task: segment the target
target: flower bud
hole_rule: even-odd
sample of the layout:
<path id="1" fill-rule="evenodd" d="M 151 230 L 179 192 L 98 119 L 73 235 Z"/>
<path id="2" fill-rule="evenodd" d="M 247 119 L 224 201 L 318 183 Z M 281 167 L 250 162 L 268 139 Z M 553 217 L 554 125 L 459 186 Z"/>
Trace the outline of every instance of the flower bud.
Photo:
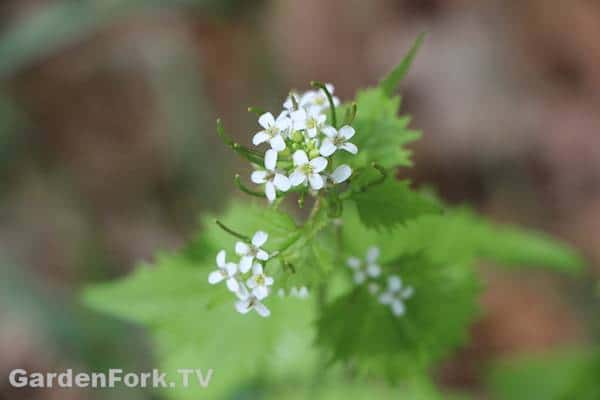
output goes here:
<path id="1" fill-rule="evenodd" d="M 309 157 L 312 159 L 313 158 L 319 157 L 320 153 L 319 154 L 319 150 L 315 149 L 311 149 L 309 153 Z"/>
<path id="2" fill-rule="evenodd" d="M 304 135 L 299 131 L 295 131 L 292 135 L 292 140 L 297 143 L 301 143 L 304 139 Z"/>

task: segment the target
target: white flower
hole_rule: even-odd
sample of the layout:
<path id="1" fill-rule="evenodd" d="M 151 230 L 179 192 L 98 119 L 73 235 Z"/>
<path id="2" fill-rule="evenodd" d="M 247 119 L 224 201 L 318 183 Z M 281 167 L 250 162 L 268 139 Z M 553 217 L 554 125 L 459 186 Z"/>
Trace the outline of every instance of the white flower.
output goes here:
<path id="1" fill-rule="evenodd" d="M 256 259 L 263 261 L 269 260 L 269 254 L 261 248 L 266 242 L 268 238 L 268 234 L 262 231 L 257 231 L 252 238 L 251 245 L 243 242 L 236 242 L 235 249 L 236 253 L 242 257 L 239 264 L 239 268 L 242 273 L 248 272 L 252 266 L 255 257 Z"/>
<path id="2" fill-rule="evenodd" d="M 388 279 L 388 285 L 386 291 L 379 296 L 379 302 L 385 305 L 389 305 L 394 315 L 399 316 L 403 315 L 405 312 L 405 306 L 404 301 L 410 298 L 414 294 L 414 290 L 411 286 L 404 287 L 399 276 L 390 276 Z"/>
<path id="3" fill-rule="evenodd" d="M 308 138 L 313 138 L 317 136 L 319 130 L 324 128 L 326 120 L 326 116 L 316 107 L 312 107 L 308 109 L 301 108 L 291 113 L 291 118 L 293 122 L 293 126 L 294 130 L 306 130 Z"/>
<path id="4" fill-rule="evenodd" d="M 293 161 L 296 168 L 289 178 L 292 186 L 297 186 L 303 184 L 308 181 L 312 189 L 318 190 L 324 187 L 324 180 L 320 173 L 326 168 L 328 161 L 322 157 L 317 157 L 309 161 L 307 154 L 302 150 L 297 150 L 293 155 Z"/>
<path id="5" fill-rule="evenodd" d="M 367 266 L 366 271 L 368 276 L 375 278 L 381 274 L 381 270 L 380 266 L 376 263 L 378 258 L 380 254 L 380 251 L 378 247 L 373 246 L 368 249 L 366 259 Z"/>
<path id="6" fill-rule="evenodd" d="M 234 292 L 238 291 L 239 287 L 238 281 L 236 280 L 235 275 L 237 271 L 237 265 L 233 263 L 226 263 L 226 254 L 225 250 L 220 250 L 216 257 L 217 269 L 209 274 L 208 281 L 211 284 L 216 284 L 224 280 L 226 280 L 227 287 Z"/>
<path id="7" fill-rule="evenodd" d="M 336 150 L 341 149 L 353 154 L 357 154 L 358 150 L 357 146 L 352 143 L 348 142 L 355 134 L 355 129 L 348 125 L 344 125 L 339 131 L 334 128 L 329 126 L 321 130 L 326 137 L 323 141 L 320 148 L 320 154 L 327 157 L 333 154 Z"/>
<path id="8" fill-rule="evenodd" d="M 310 102 L 313 96 L 307 96 L 307 93 L 299 94 L 298 92 L 292 91 L 288 96 L 283 104 L 283 106 L 286 110 L 290 112 L 295 111 L 294 104 L 292 100 L 293 95 L 298 105 L 299 109 L 307 107 L 311 105 Z"/>
<path id="9" fill-rule="evenodd" d="M 307 97 L 305 101 L 310 102 L 310 104 L 317 107 L 321 110 L 324 110 L 330 107 L 328 99 L 324 91 L 322 90 L 311 91 L 306 93 L 305 96 Z M 327 89 L 332 96 L 332 99 L 335 107 L 337 107 L 340 103 L 339 99 L 333 95 L 335 89 L 332 84 L 329 83 L 325 85 Z"/>
<path id="10" fill-rule="evenodd" d="M 274 282 L 273 278 L 265 275 L 263 271 L 262 265 L 255 263 L 252 268 L 253 275 L 250 277 L 246 283 L 248 288 L 252 290 L 252 294 L 259 300 L 266 298 L 269 293 L 269 288 Z"/>
<path id="11" fill-rule="evenodd" d="M 332 173 L 328 175 L 328 179 L 331 183 L 336 184 L 342 183 L 348 179 L 352 174 L 352 170 L 348 165 L 344 164 L 339 166 L 332 172 Z"/>
<path id="12" fill-rule="evenodd" d="M 373 246 L 368 249 L 366 257 L 366 262 L 363 268 L 363 261 L 356 257 L 351 257 L 347 259 L 347 264 L 354 272 L 354 282 L 359 285 L 365 282 L 369 278 L 377 278 L 381 273 L 381 267 L 376 262 L 379 255 L 379 248 Z"/>
<path id="13" fill-rule="evenodd" d="M 260 115 L 258 122 L 265 129 L 253 135 L 253 145 L 258 145 L 265 142 L 269 142 L 272 148 L 273 149 L 278 152 L 283 151 L 286 147 L 284 138 L 292 122 L 284 111 L 275 119 L 273 115 L 269 112 Z"/>
<path id="14" fill-rule="evenodd" d="M 240 299 L 235 303 L 235 307 L 238 312 L 245 314 L 254 309 L 261 317 L 268 317 L 270 314 L 270 310 L 254 296 L 247 295 L 243 297 L 239 295 Z"/>
<path id="15" fill-rule="evenodd" d="M 270 203 L 276 199 L 276 189 L 280 191 L 285 192 L 290 189 L 290 183 L 288 177 L 276 170 L 276 168 L 278 153 L 272 149 L 268 149 L 265 154 L 265 170 L 256 170 L 251 175 L 251 181 L 257 184 L 265 184 L 265 194 Z"/>

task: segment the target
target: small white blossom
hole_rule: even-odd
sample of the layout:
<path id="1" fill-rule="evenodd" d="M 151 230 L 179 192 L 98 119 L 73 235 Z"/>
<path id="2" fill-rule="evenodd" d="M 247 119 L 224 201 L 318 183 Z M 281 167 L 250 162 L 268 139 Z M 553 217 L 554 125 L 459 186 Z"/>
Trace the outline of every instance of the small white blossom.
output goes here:
<path id="1" fill-rule="evenodd" d="M 299 288 L 293 287 L 290 290 L 290 296 L 295 297 L 302 299 L 308 298 L 309 294 L 308 289 L 304 286 L 303 286 Z"/>
<path id="2" fill-rule="evenodd" d="M 293 122 L 293 126 L 294 130 L 306 130 L 307 136 L 310 138 L 315 138 L 320 130 L 321 130 L 325 127 L 326 117 L 317 107 L 312 107 L 308 109 L 301 108 L 291 113 L 291 118 Z"/>
<path id="3" fill-rule="evenodd" d="M 312 95 L 308 96 L 307 97 L 307 93 L 300 94 L 299 92 L 292 91 L 285 100 L 283 104 L 284 109 L 291 113 L 291 112 L 295 111 L 294 103 L 292 99 L 292 95 L 294 98 L 298 104 L 299 110 L 310 106 L 311 104 Z"/>
<path id="4" fill-rule="evenodd" d="M 309 102 L 313 106 L 317 107 L 321 110 L 329 109 L 330 105 L 327 96 L 323 90 L 317 90 L 313 91 L 310 91 L 305 94 L 306 99 L 303 99 L 304 101 Z M 332 96 L 333 103 L 336 108 L 340 103 L 340 101 L 337 97 L 333 96 L 335 89 L 332 84 L 329 83 L 325 85 L 327 89 Z"/>
<path id="5" fill-rule="evenodd" d="M 269 293 L 269 288 L 274 282 L 273 278 L 265 275 L 263 271 L 262 265 L 255 263 L 252 268 L 253 275 L 250 277 L 246 283 L 248 288 L 251 289 L 253 295 L 259 300 L 266 298 Z"/>
<path id="6" fill-rule="evenodd" d="M 254 296 L 247 294 L 244 296 L 237 296 L 241 298 L 235 303 L 235 307 L 237 311 L 243 314 L 247 314 L 249 311 L 254 310 L 262 317 L 267 317 L 270 315 L 270 311 L 259 299 Z"/>
<path id="7" fill-rule="evenodd" d="M 373 246 L 368 249 L 364 265 L 363 261 L 356 257 L 351 257 L 347 259 L 347 264 L 354 272 L 354 282 L 359 285 L 365 282 L 369 278 L 377 278 L 381 273 L 381 267 L 376 262 L 380 252 L 378 248 Z"/>
<path id="8" fill-rule="evenodd" d="M 253 138 L 253 144 L 258 145 L 268 141 L 272 149 L 278 152 L 283 151 L 286 147 L 284 138 L 286 135 L 289 128 L 290 128 L 291 122 L 286 112 L 283 112 L 275 119 L 273 115 L 269 112 L 260 115 L 258 122 L 264 129 L 255 134 Z"/>
<path id="9" fill-rule="evenodd" d="M 357 154 L 358 150 L 357 146 L 352 143 L 348 142 L 355 134 L 355 130 L 350 126 L 346 125 L 339 129 L 339 131 L 334 128 L 329 126 L 321 130 L 326 137 L 321 144 L 320 151 L 321 155 L 328 157 L 333 154 L 336 150 L 341 149 L 353 154 Z"/>
<path id="10" fill-rule="evenodd" d="M 262 261 L 265 261 L 269 259 L 269 254 L 261 248 L 266 242 L 268 238 L 268 234 L 262 231 L 257 231 L 254 235 L 251 241 L 251 245 L 243 242 L 236 242 L 235 249 L 236 253 L 242 257 L 239 264 L 239 268 L 242 273 L 248 272 L 252 266 L 253 262 L 255 258 Z"/>
<path id="11" fill-rule="evenodd" d="M 265 170 L 256 170 L 251 175 L 251 181 L 257 184 L 265 184 L 265 194 L 270 203 L 276 199 L 276 190 L 283 192 L 285 192 L 290 189 L 290 183 L 289 178 L 276 169 L 277 159 L 278 156 L 276 150 L 270 149 L 265 152 Z"/>
<path id="12" fill-rule="evenodd" d="M 405 300 L 409 299 L 414 294 L 414 290 L 411 286 L 403 287 L 400 277 L 394 275 L 388 278 L 388 285 L 386 291 L 379 296 L 379 302 L 385 305 L 389 305 L 394 315 L 401 316 L 405 314 Z"/>
<path id="13" fill-rule="evenodd" d="M 236 275 L 238 266 L 234 263 L 229 262 L 228 264 L 226 261 L 226 254 L 225 250 L 220 250 L 216 257 L 217 269 L 209 274 L 208 281 L 211 284 L 216 284 L 226 279 L 226 284 L 230 291 L 236 292 L 240 288 L 237 280 L 235 276 Z"/>
<path id="14" fill-rule="evenodd" d="M 332 173 L 327 176 L 329 182 L 333 183 L 334 184 L 339 184 L 345 182 L 352 174 L 352 168 L 345 164 L 342 165 L 338 166 Z"/>
<path id="15" fill-rule="evenodd" d="M 322 157 L 317 157 L 309 161 L 307 154 L 302 150 L 298 150 L 293 155 L 293 160 L 295 168 L 294 172 L 289 177 L 292 186 L 297 186 L 308 182 L 313 190 L 318 190 L 324 187 L 324 180 L 320 173 L 326 168 L 328 161 Z"/>

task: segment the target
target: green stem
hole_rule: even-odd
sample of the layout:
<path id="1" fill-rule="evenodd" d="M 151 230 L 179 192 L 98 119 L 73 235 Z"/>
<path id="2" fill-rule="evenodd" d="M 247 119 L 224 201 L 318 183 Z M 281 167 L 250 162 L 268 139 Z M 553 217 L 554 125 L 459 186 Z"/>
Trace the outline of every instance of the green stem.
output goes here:
<path id="1" fill-rule="evenodd" d="M 324 91 L 329 103 L 330 107 L 331 118 L 333 127 L 337 129 L 338 127 L 337 122 L 336 111 L 332 96 L 325 84 L 322 83 L 317 81 L 312 81 L 310 86 L 320 89 Z"/>
<path id="2" fill-rule="evenodd" d="M 220 221 L 216 219 L 216 224 L 222 229 L 226 232 L 235 237 L 248 243 L 252 243 L 251 242 L 250 238 L 237 232 L 232 229 L 228 227 Z"/>
<path id="3" fill-rule="evenodd" d="M 243 192 L 249 195 L 256 197 L 264 198 L 265 197 L 264 193 L 256 191 L 253 190 L 246 187 L 241 181 L 240 175 L 236 174 L 234 178 L 234 180 L 239 189 Z"/>

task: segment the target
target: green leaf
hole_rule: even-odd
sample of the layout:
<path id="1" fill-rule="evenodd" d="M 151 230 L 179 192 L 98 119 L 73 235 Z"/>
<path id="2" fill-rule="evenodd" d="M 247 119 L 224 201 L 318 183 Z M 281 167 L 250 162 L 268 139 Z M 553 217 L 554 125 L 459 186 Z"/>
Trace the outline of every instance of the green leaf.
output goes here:
<path id="1" fill-rule="evenodd" d="M 358 92 L 356 100 L 358 111 L 353 126 L 357 132 L 351 141 L 358 146 L 359 151 L 357 155 L 339 154 L 340 161 L 349 164 L 355 169 L 369 166 L 374 162 L 387 169 L 399 166 L 411 166 L 410 151 L 402 147 L 419 138 L 421 133 L 408 128 L 410 117 L 398 117 L 400 97 L 389 98 L 382 89 L 376 88 Z"/>
<path id="2" fill-rule="evenodd" d="M 383 266 L 386 274 L 398 274 L 405 284 L 414 287 L 414 295 L 406 301 L 406 314 L 401 317 L 394 316 L 389 308 L 379 303 L 377 299 L 362 286 L 333 300 L 321 310 L 317 324 L 317 343 L 330 354 L 332 360 L 342 361 L 351 365 L 361 373 L 386 377 L 392 381 L 425 373 L 430 366 L 466 340 L 468 327 L 477 313 L 476 297 L 479 286 L 473 270 L 468 264 L 453 263 L 435 264 L 422 256 L 415 255 L 396 260 Z"/>
<path id="3" fill-rule="evenodd" d="M 142 323 L 159 323 L 165 320 L 190 313 L 194 313 L 207 308 L 209 304 L 215 300 L 212 296 L 218 295 L 217 291 L 210 290 L 207 282 L 208 266 L 201 268 L 193 264 L 186 257 L 175 255 L 164 255 L 158 257 L 154 266 L 143 264 L 137 267 L 134 273 L 119 281 L 95 285 L 85 290 L 83 294 L 84 302 L 92 308 L 126 319 Z"/>
<path id="4" fill-rule="evenodd" d="M 426 214 L 438 214 L 443 211 L 436 202 L 410 189 L 408 181 L 397 181 L 394 177 L 390 177 L 381 184 L 371 187 L 365 192 L 354 193 L 352 198 L 356 203 L 359 215 L 364 225 L 369 228 L 390 228 L 411 219 Z"/>
<path id="5" fill-rule="evenodd" d="M 399 64 L 380 82 L 379 86 L 388 97 L 392 96 L 400 83 L 404 78 L 408 72 L 413 62 L 415 57 L 423 42 L 426 35 L 423 33 L 418 36 L 411 49 Z"/>

